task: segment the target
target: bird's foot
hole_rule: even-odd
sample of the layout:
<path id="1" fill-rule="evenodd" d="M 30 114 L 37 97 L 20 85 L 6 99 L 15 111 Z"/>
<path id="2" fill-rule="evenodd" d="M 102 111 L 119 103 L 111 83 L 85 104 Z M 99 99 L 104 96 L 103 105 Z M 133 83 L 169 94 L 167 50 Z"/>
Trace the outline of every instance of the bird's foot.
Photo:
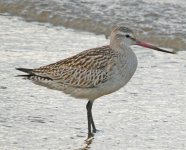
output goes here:
<path id="1" fill-rule="evenodd" d="M 91 142 L 94 138 L 93 137 L 89 137 L 84 141 L 89 142 Z"/>
<path id="2" fill-rule="evenodd" d="M 89 145 L 91 144 L 94 138 L 93 139 L 93 134 L 89 135 L 88 135 L 87 139 L 85 141 L 86 144 Z"/>
<path id="3" fill-rule="evenodd" d="M 94 137 L 94 134 L 92 133 L 88 133 L 88 137 L 87 137 L 86 141 Z"/>
<path id="4" fill-rule="evenodd" d="M 83 146 L 82 150 L 86 150 L 90 149 L 90 145 L 92 144 L 94 137 L 93 139 L 93 134 L 92 136 L 88 135 L 87 139 L 86 139 L 84 144 L 86 145 L 83 145 Z"/>

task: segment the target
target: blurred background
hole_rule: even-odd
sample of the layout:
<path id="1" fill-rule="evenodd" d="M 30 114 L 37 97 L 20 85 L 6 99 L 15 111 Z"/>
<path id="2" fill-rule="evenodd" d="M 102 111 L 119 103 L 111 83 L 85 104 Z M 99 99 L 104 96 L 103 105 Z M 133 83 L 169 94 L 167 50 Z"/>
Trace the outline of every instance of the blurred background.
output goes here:
<path id="1" fill-rule="evenodd" d="M 108 37 L 112 26 L 121 24 L 129 27 L 135 31 L 137 37 L 166 48 L 170 50 L 180 50 L 176 55 L 168 54 L 155 51 L 137 46 L 132 47 L 138 59 L 138 67 L 136 72 L 133 77 L 127 85 L 116 92 L 98 99 L 93 106 L 93 115 L 98 131 L 95 135 L 93 142 L 90 146 L 90 150 L 182 150 L 186 150 L 186 109 L 186 52 L 186 0 L 0 0 L 0 150 L 82 150 L 85 146 L 85 140 L 87 135 L 86 100 L 77 100 L 59 91 L 52 90 L 39 86 L 35 85 L 28 81 L 14 77 L 21 73 L 14 69 L 18 67 L 34 68 L 54 62 L 69 57 L 87 49 L 105 45 L 109 43 Z"/>
<path id="2" fill-rule="evenodd" d="M 7 13 L 14 16 L 19 16 L 23 17 L 26 21 L 34 21 L 41 22 L 50 23 L 55 26 L 64 26 L 64 27 L 77 29 L 85 31 L 89 31 L 98 34 L 103 34 L 107 36 L 109 35 L 111 27 L 115 25 L 122 24 L 131 28 L 134 29 L 139 37 L 148 41 L 152 42 L 161 46 L 175 49 L 180 50 L 184 50 L 186 46 L 186 12 L 185 14 L 186 6 L 186 0 L 124 0 L 114 0 L 116 1 L 108 0 L 77 0 L 33 0 L 0 0 L 0 13 Z"/>

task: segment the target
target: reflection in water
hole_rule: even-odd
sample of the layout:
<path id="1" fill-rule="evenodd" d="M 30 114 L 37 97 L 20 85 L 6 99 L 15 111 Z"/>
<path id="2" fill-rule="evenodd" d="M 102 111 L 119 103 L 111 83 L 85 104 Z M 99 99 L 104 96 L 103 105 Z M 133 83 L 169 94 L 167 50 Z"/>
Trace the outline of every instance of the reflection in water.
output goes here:
<path id="1" fill-rule="evenodd" d="M 90 145 L 92 144 L 94 138 L 92 137 L 87 139 L 86 139 L 84 144 L 82 148 L 78 149 L 79 150 L 86 150 L 90 149 Z"/>

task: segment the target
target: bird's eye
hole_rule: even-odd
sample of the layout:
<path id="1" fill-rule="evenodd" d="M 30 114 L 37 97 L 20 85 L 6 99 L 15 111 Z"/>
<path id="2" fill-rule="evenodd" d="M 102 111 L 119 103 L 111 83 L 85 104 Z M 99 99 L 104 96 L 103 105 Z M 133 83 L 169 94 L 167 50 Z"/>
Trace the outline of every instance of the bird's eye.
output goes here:
<path id="1" fill-rule="evenodd" d="M 131 36 L 128 34 L 126 34 L 125 37 L 128 38 Z"/>

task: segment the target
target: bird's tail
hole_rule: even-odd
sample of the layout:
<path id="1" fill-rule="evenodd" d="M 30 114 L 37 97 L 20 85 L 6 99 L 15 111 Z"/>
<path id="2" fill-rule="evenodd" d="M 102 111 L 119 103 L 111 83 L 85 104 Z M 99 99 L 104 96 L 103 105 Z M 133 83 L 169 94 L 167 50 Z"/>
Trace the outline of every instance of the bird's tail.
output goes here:
<path id="1" fill-rule="evenodd" d="M 35 74 L 33 71 L 33 69 L 23 68 L 17 68 L 15 69 L 26 73 L 28 74 L 20 75 L 15 76 L 18 77 L 23 77 L 25 79 L 34 80 L 34 81 L 49 80 L 54 80 L 51 78 L 43 75 Z"/>
<path id="2" fill-rule="evenodd" d="M 22 75 L 18 75 L 15 77 L 25 77 L 23 78 L 28 79 L 35 74 L 32 73 L 32 71 L 34 69 L 23 68 L 17 68 L 15 69 L 26 73 L 28 74 Z"/>
<path id="3" fill-rule="evenodd" d="M 31 73 L 33 69 L 23 68 L 17 68 L 15 69 L 29 74 Z"/>

